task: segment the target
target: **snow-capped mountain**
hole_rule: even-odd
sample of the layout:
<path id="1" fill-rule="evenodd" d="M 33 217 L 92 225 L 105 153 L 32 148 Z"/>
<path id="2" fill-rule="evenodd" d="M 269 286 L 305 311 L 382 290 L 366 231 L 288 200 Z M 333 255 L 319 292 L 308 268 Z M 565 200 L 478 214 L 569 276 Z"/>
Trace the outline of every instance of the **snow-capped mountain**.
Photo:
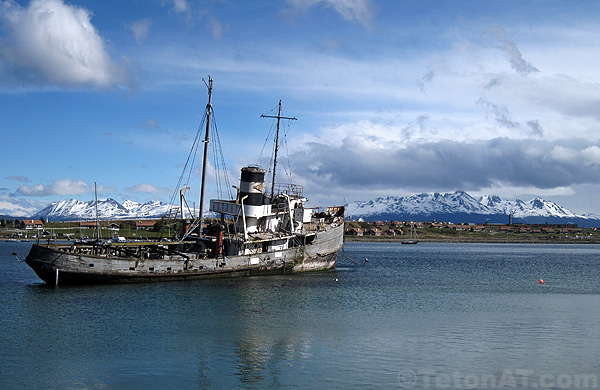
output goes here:
<path id="1" fill-rule="evenodd" d="M 510 214 L 513 222 L 530 223 L 573 223 L 583 226 L 600 226 L 600 220 L 599 216 L 591 214 L 578 215 L 562 207 L 554 202 L 537 197 L 527 202 L 520 200 L 507 200 L 495 195 L 481 197 L 477 199 L 463 191 L 457 191 L 453 193 L 435 193 L 431 194 L 425 193 L 402 197 L 381 197 L 367 201 L 360 201 L 349 203 L 346 207 L 346 215 L 355 219 L 360 218 L 367 220 L 433 220 L 454 222 L 493 223 L 508 223 Z"/>
<path id="2" fill-rule="evenodd" d="M 114 220 L 121 219 L 154 218 L 159 218 L 165 215 L 168 211 L 170 206 L 166 203 L 156 200 L 144 203 L 143 204 L 128 200 L 122 204 L 111 198 L 98 201 L 98 219 L 105 219 Z M 88 220 L 95 219 L 96 213 L 96 206 L 95 201 L 82 202 L 74 199 L 63 200 L 52 203 L 31 217 L 35 219 L 43 218 L 46 220 L 56 221 L 77 220 Z"/>
<path id="3" fill-rule="evenodd" d="M 600 226 L 600 216 L 593 214 L 576 214 L 551 201 L 537 197 L 529 201 L 515 200 L 507 200 L 495 195 L 481 197 L 477 199 L 462 190 L 451 193 L 425 193 L 402 197 L 388 196 L 365 201 L 356 201 L 346 205 L 346 216 L 353 219 L 362 218 L 367 221 L 380 220 L 432 220 L 452 222 L 483 223 L 508 223 L 510 214 L 514 223 L 557 223 L 566 224 L 571 223 L 586 227 Z M 98 217 L 105 220 L 155 218 L 160 218 L 168 212 L 170 207 L 167 203 L 156 200 L 144 203 L 127 200 L 121 204 L 111 198 L 98 201 Z M 50 221 L 91 220 L 95 219 L 95 201 L 84 202 L 72 199 L 54 202 L 31 217 L 35 219 L 43 218 Z"/>
<path id="4" fill-rule="evenodd" d="M 166 214 L 169 210 L 170 206 L 166 203 L 162 202 L 158 200 L 153 200 L 142 204 L 140 203 L 129 200 L 126 201 L 121 205 L 131 213 L 137 216 L 133 218 L 154 218 L 162 216 Z"/>

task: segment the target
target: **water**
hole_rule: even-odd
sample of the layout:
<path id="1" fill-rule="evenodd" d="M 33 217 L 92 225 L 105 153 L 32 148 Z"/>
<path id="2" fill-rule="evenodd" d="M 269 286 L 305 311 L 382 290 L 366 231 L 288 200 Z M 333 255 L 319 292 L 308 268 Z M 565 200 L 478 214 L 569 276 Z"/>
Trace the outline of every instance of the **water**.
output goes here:
<path id="1" fill-rule="evenodd" d="M 46 287 L 26 264 L 17 262 L 10 254 L 16 250 L 23 259 L 31 244 L 0 242 L 0 388 L 98 389 L 229 388 L 265 389 L 270 388 L 351 389 L 432 388 L 600 388 L 600 245 L 434 244 L 405 245 L 382 243 L 347 243 L 344 252 L 351 260 L 340 258 L 337 271 L 299 275 L 136 285 Z"/>

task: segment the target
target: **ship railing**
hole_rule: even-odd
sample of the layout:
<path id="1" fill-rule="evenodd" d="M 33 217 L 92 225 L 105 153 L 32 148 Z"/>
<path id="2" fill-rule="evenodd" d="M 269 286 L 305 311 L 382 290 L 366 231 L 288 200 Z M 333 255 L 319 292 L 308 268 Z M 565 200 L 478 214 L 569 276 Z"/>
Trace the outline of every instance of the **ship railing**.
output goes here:
<path id="1" fill-rule="evenodd" d="M 274 189 L 276 195 L 280 194 L 284 194 L 289 196 L 293 198 L 303 198 L 303 186 L 294 184 L 282 183 L 276 183 Z M 266 189 L 271 187 L 265 186 Z"/>

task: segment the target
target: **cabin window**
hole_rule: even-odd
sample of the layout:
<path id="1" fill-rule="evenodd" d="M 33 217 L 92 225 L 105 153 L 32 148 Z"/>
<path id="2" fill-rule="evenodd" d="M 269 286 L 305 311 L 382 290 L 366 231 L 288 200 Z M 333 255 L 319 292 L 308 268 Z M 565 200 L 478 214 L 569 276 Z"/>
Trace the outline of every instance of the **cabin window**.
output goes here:
<path id="1" fill-rule="evenodd" d="M 90 263 L 89 266 L 90 268 L 95 266 L 93 265 L 95 264 Z"/>
<path id="2" fill-rule="evenodd" d="M 135 267 L 129 267 L 130 272 L 131 271 L 134 271 L 135 269 Z"/>
<path id="3" fill-rule="evenodd" d="M 167 267 L 167 271 L 171 271 L 171 267 Z"/>
<path id="4" fill-rule="evenodd" d="M 154 267 L 149 267 L 149 271 L 154 271 Z"/>

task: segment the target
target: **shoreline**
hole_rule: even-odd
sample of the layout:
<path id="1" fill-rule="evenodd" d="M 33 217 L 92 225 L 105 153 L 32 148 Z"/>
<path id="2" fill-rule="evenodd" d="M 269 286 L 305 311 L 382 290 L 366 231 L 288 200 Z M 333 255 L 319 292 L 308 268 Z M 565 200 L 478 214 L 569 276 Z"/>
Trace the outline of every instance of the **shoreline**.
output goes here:
<path id="1" fill-rule="evenodd" d="M 547 239 L 543 240 L 529 239 L 531 240 L 515 239 L 492 239 L 472 238 L 466 239 L 444 238 L 438 238 L 417 239 L 419 243 L 468 243 L 513 244 L 600 244 L 600 240 L 596 239 L 592 239 L 552 240 Z M 345 242 L 365 242 L 400 243 L 406 240 L 405 238 L 400 238 L 384 237 L 380 238 L 368 237 L 359 237 L 346 235 L 344 238 Z"/>

